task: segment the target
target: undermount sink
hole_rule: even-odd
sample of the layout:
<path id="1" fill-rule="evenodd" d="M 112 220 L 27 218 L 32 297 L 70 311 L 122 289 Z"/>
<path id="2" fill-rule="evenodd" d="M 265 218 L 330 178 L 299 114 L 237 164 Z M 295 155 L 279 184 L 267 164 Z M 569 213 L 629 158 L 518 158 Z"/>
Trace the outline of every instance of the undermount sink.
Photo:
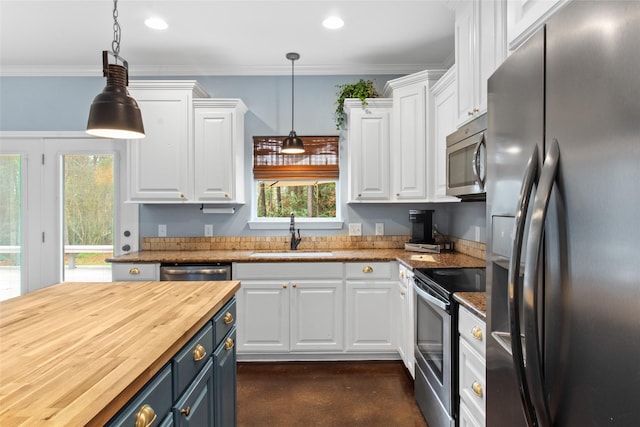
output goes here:
<path id="1" fill-rule="evenodd" d="M 272 258 L 309 258 L 330 257 L 334 256 L 332 252 L 324 251 L 286 251 L 282 252 L 252 252 L 249 257 Z"/>

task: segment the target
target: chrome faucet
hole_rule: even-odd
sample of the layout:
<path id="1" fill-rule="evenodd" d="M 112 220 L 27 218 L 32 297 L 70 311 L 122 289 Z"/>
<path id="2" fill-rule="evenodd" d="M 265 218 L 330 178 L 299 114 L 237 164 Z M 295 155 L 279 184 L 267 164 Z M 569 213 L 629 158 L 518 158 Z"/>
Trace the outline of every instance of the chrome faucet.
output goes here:
<path id="1" fill-rule="evenodd" d="M 293 250 L 297 250 L 297 248 L 301 241 L 300 232 L 299 228 L 298 231 L 298 236 L 296 239 L 295 232 L 295 217 L 294 212 L 291 212 L 290 217 L 290 230 L 289 230 L 291 234 L 290 249 Z"/>

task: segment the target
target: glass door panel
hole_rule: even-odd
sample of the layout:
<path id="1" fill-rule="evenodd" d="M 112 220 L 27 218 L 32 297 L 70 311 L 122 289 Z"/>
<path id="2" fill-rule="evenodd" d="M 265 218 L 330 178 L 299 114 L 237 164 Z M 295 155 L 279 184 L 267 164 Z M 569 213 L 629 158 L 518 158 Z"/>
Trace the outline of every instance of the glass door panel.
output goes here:
<path id="1" fill-rule="evenodd" d="M 111 266 L 103 260 L 113 256 L 114 226 L 114 154 L 67 154 L 62 156 L 63 168 L 63 210 L 62 239 L 64 255 L 63 281 L 111 282 Z"/>
<path id="2" fill-rule="evenodd" d="M 21 294 L 22 236 L 22 172 L 23 156 L 19 154 L 0 154 L 0 301 L 17 296 Z"/>

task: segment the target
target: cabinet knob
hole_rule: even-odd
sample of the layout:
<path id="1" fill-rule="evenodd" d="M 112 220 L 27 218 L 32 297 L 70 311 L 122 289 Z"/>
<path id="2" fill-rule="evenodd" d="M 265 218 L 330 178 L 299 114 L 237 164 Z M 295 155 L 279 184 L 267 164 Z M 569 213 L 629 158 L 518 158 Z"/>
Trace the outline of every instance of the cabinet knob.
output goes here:
<path id="1" fill-rule="evenodd" d="M 186 416 L 189 416 L 190 414 L 190 406 L 189 406 L 185 409 L 180 409 L 180 413 Z"/>
<path id="2" fill-rule="evenodd" d="M 195 348 L 193 354 L 193 358 L 195 362 L 203 360 L 206 356 L 206 354 L 207 354 L 205 349 L 202 345 L 198 344 Z"/>
<path id="3" fill-rule="evenodd" d="M 479 108 L 475 107 L 474 106 L 473 112 L 475 113 L 479 112 Z"/>
<path id="4" fill-rule="evenodd" d="M 286 289 L 287 288 L 287 284 L 286 283 L 282 285 L 283 289 Z"/>
<path id="5" fill-rule="evenodd" d="M 232 314 L 229 312 L 227 312 L 224 317 L 224 324 L 228 325 L 232 323 L 234 319 Z"/>
<path id="6" fill-rule="evenodd" d="M 400 271 L 399 274 L 400 278 L 404 278 L 404 271 Z"/>
<path id="7" fill-rule="evenodd" d="M 152 407 L 145 403 L 139 410 L 136 414 L 135 421 L 135 427 L 146 427 L 151 425 L 155 421 L 157 417 Z"/>
<path id="8" fill-rule="evenodd" d="M 360 197 L 358 198 L 362 197 L 362 194 L 358 194 L 357 197 Z"/>
<path id="9" fill-rule="evenodd" d="M 185 198 L 184 194 L 182 193 L 180 193 L 179 197 L 181 198 Z"/>
<path id="10" fill-rule="evenodd" d="M 396 197 L 399 197 L 400 195 L 400 193 L 396 193 Z"/>
<path id="11" fill-rule="evenodd" d="M 400 291 L 400 295 L 403 296 L 405 295 L 405 291 Z"/>
<path id="12" fill-rule="evenodd" d="M 293 288 L 297 288 L 297 284 L 295 283 L 293 283 L 292 286 Z"/>
<path id="13" fill-rule="evenodd" d="M 373 268 L 370 266 L 367 266 L 363 267 L 362 271 L 365 273 L 371 273 L 373 272 Z"/>
<path id="14" fill-rule="evenodd" d="M 468 111 L 468 116 L 473 116 L 474 115 L 473 111 Z"/>
<path id="15" fill-rule="evenodd" d="M 472 391 L 479 397 L 483 397 L 483 388 L 481 384 L 479 382 L 475 381 L 474 381 L 471 387 Z"/>
<path id="16" fill-rule="evenodd" d="M 229 338 L 228 337 L 225 341 L 225 350 L 229 351 L 230 350 L 234 347 L 234 343 L 233 339 Z"/>
<path id="17" fill-rule="evenodd" d="M 474 326 L 471 331 L 473 337 L 478 340 L 481 341 L 483 340 L 483 334 L 481 328 L 477 326 Z"/>
<path id="18" fill-rule="evenodd" d="M 129 270 L 129 274 L 133 275 L 137 275 L 140 274 L 140 270 L 138 268 L 134 267 Z"/>
<path id="19" fill-rule="evenodd" d="M 224 197 L 227 198 L 229 198 L 229 194 L 228 193 L 224 193 Z"/>

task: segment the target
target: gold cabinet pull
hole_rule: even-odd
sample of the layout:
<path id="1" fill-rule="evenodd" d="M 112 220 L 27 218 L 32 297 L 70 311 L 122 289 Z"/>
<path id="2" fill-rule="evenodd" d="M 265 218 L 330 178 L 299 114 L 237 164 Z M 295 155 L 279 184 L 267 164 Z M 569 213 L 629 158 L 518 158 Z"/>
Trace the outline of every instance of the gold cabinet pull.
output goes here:
<path id="1" fill-rule="evenodd" d="M 185 409 L 186 408 L 180 409 L 180 413 L 186 416 L 189 416 L 190 414 L 190 406 L 189 406 Z"/>
<path id="2" fill-rule="evenodd" d="M 483 388 L 481 384 L 479 382 L 475 381 L 474 381 L 471 387 L 471 388 L 475 394 L 479 397 L 483 397 Z"/>
<path id="3" fill-rule="evenodd" d="M 287 284 L 283 284 L 282 286 L 285 290 L 287 288 Z"/>
<path id="4" fill-rule="evenodd" d="M 370 266 L 367 266 L 363 267 L 362 271 L 365 273 L 371 273 L 373 272 L 373 268 Z"/>
<path id="5" fill-rule="evenodd" d="M 295 283 L 293 283 L 292 286 L 293 288 L 297 288 L 297 284 Z"/>
<path id="6" fill-rule="evenodd" d="M 232 314 L 229 312 L 227 312 L 224 317 L 224 324 L 228 325 L 232 323 L 234 319 Z"/>
<path id="7" fill-rule="evenodd" d="M 152 407 L 145 403 L 139 410 L 136 415 L 135 420 L 135 427 L 147 427 L 151 425 L 155 421 L 157 417 Z"/>
<path id="8" fill-rule="evenodd" d="M 229 351 L 230 350 L 234 347 L 234 343 L 233 339 L 229 338 L 228 337 L 225 341 L 225 350 Z"/>
<path id="9" fill-rule="evenodd" d="M 198 344 L 195 348 L 193 354 L 194 361 L 199 361 L 203 360 L 206 356 L 206 354 L 207 354 L 205 349 L 202 345 Z"/>
<path id="10" fill-rule="evenodd" d="M 400 295 L 403 296 L 405 295 L 405 291 L 400 291 Z"/>
<path id="11" fill-rule="evenodd" d="M 129 274 L 133 275 L 137 275 L 140 274 L 140 270 L 138 268 L 134 267 L 129 270 Z"/>
<path id="12" fill-rule="evenodd" d="M 481 341 L 483 340 L 483 334 L 481 328 L 477 326 L 474 326 L 471 331 L 473 337 L 478 340 Z"/>

